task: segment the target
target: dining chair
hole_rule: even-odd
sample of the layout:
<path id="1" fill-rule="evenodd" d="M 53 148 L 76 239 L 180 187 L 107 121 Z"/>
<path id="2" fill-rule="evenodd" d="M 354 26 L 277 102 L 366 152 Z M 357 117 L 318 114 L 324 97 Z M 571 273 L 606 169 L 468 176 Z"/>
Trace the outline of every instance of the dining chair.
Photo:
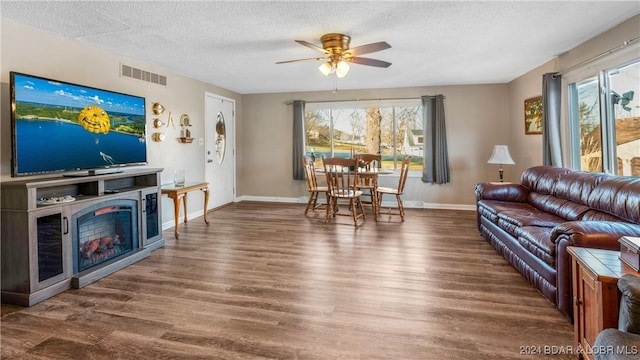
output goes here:
<path id="1" fill-rule="evenodd" d="M 324 209 L 328 203 L 328 195 L 327 197 L 328 187 L 326 186 L 318 186 L 316 174 L 315 165 L 313 161 L 305 155 L 303 155 L 302 160 L 303 166 L 305 170 L 305 175 L 307 183 L 307 188 L 309 193 L 309 197 L 305 211 L 305 215 L 308 213 L 309 209 L 313 210 L 320 209 Z M 324 194 L 327 201 L 323 203 L 318 204 L 317 202 L 320 194 Z"/>
<path id="2" fill-rule="evenodd" d="M 363 191 L 363 199 L 361 203 L 371 205 L 372 211 L 377 222 L 377 188 L 378 174 L 367 174 L 366 172 L 358 175 L 357 189 Z M 358 160 L 359 167 L 368 170 L 381 168 L 381 154 L 356 154 L 354 157 Z M 365 196 L 368 199 L 364 199 Z"/>
<path id="3" fill-rule="evenodd" d="M 395 195 L 397 203 L 398 213 L 393 213 L 391 207 L 386 208 L 389 210 L 388 214 L 400 215 L 402 221 L 404 221 L 404 214 L 405 214 L 402 200 L 401 196 L 404 192 L 404 190 L 407 178 L 410 162 L 410 156 L 404 156 L 401 166 L 399 180 L 397 188 L 383 187 L 377 187 L 378 215 L 382 206 L 382 199 L 385 194 L 391 195 Z"/>
<path id="4" fill-rule="evenodd" d="M 366 216 L 361 201 L 362 192 L 356 188 L 358 175 L 357 168 L 358 160 L 354 158 L 350 159 L 333 157 L 331 158 L 322 157 L 323 165 L 328 187 L 328 196 L 329 202 L 326 208 L 326 215 L 325 222 L 328 223 L 330 219 L 338 216 L 351 216 L 354 222 L 354 226 L 358 226 L 358 219 L 366 220 Z M 348 201 L 349 213 L 339 212 L 339 206 Z M 360 213 L 357 212 L 360 208 Z"/>

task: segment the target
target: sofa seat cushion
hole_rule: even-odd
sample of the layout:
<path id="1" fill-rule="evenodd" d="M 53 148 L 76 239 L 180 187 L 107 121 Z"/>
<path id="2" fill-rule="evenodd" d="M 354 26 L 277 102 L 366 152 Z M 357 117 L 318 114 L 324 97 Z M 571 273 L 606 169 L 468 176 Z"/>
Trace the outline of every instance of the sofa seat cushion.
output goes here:
<path id="1" fill-rule="evenodd" d="M 613 215 L 595 210 L 588 210 L 588 211 L 584 213 L 581 217 L 580 221 L 605 221 L 622 222 L 623 220 Z"/>
<path id="2" fill-rule="evenodd" d="M 518 236 L 517 229 L 524 226 L 535 226 L 552 228 L 559 224 L 566 222 L 566 220 L 557 216 L 532 207 L 528 209 L 514 210 L 509 210 L 498 213 L 498 224 L 500 227 L 514 236 Z"/>
<path id="3" fill-rule="evenodd" d="M 526 249 L 538 258 L 555 268 L 556 258 L 556 248 L 555 243 L 550 240 L 553 227 L 525 226 L 517 228 L 515 232 L 519 243 Z"/>
<path id="4" fill-rule="evenodd" d="M 480 200 L 477 204 L 478 209 L 478 213 L 482 216 L 489 219 L 492 223 L 498 223 L 498 213 L 506 211 L 531 211 L 535 210 L 532 206 L 527 203 L 521 202 L 513 202 L 494 200 Z"/>
<path id="5" fill-rule="evenodd" d="M 529 196 L 529 203 L 533 206 L 545 212 L 553 214 L 567 220 L 578 220 L 583 214 L 589 210 L 588 206 L 565 199 L 549 195 L 541 194 L 532 192 Z"/>

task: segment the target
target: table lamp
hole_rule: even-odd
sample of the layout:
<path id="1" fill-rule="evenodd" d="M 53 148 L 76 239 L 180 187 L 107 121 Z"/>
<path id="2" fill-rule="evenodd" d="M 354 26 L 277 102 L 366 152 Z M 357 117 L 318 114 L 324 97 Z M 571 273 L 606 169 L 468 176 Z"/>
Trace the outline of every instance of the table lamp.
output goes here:
<path id="1" fill-rule="evenodd" d="M 511 157 L 507 145 L 495 145 L 493 151 L 492 155 L 488 161 L 488 163 L 493 164 L 499 164 L 499 174 L 500 182 L 503 182 L 503 170 L 502 166 L 506 164 L 513 165 L 515 163 Z"/>

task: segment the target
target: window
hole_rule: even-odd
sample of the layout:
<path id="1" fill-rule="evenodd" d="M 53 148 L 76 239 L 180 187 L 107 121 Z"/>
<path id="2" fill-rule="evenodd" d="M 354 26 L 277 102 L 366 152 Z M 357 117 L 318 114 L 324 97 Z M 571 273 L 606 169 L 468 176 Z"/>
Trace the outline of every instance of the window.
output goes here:
<path id="1" fill-rule="evenodd" d="M 625 176 L 640 176 L 640 100 L 640 60 L 636 59 L 601 71 L 596 74 L 586 76 L 569 84 L 569 112 L 571 128 L 573 162 L 580 165 L 580 170 L 596 172 L 602 171 Z"/>
<path id="2" fill-rule="evenodd" d="M 423 132 L 422 107 L 420 99 L 415 100 L 371 101 L 337 103 L 307 103 L 305 118 L 305 153 L 314 155 L 318 159 L 322 156 L 350 157 L 355 153 L 380 153 L 382 157 L 382 167 L 388 169 L 398 169 L 405 154 L 411 156 L 411 170 L 421 170 L 423 162 Z"/>

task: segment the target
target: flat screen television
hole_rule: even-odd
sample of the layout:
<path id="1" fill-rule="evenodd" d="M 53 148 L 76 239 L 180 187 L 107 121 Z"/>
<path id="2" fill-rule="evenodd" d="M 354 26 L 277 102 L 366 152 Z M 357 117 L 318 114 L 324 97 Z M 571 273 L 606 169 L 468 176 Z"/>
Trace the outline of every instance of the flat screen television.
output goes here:
<path id="1" fill-rule="evenodd" d="M 145 98 L 16 72 L 10 72 L 12 142 L 12 177 L 65 172 L 69 175 L 92 175 L 102 168 L 111 171 L 120 171 L 119 167 L 147 164 Z"/>

